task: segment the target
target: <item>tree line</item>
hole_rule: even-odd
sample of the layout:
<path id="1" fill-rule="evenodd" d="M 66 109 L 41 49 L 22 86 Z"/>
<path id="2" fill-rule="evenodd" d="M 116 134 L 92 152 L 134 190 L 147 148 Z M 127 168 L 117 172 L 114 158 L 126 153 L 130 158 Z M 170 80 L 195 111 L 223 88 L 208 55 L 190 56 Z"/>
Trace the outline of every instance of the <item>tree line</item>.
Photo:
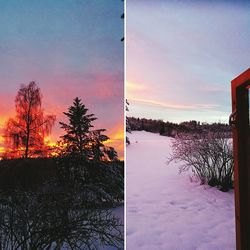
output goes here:
<path id="1" fill-rule="evenodd" d="M 160 120 L 149 119 L 143 118 L 127 117 L 127 123 L 130 129 L 130 130 L 139 131 L 143 130 L 149 132 L 158 133 L 161 135 L 166 136 L 175 137 L 179 134 L 185 133 L 196 134 L 208 133 L 213 132 L 217 132 L 219 131 L 224 133 L 227 137 L 231 137 L 231 128 L 228 124 L 220 123 L 211 123 L 211 124 L 199 122 L 194 120 L 182 122 L 178 124 L 166 121 Z"/>

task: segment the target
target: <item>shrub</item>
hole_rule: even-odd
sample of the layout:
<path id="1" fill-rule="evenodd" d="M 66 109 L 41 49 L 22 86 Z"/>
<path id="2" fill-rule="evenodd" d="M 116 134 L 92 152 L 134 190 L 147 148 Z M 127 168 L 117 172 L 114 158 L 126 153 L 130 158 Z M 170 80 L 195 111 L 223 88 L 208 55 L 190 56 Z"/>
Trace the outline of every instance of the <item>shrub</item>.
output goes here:
<path id="1" fill-rule="evenodd" d="M 98 249 L 102 246 L 109 246 L 113 249 L 122 249 L 123 243 L 123 226 L 121 221 L 114 215 L 110 209 L 98 209 L 86 207 L 85 200 L 78 199 L 78 195 L 73 192 L 66 192 L 55 195 L 51 193 L 45 194 L 34 192 L 21 192 L 17 191 L 7 195 L 1 194 L 0 205 L 0 249 L 35 249 L 39 250 L 46 249 Z"/>
<path id="2" fill-rule="evenodd" d="M 85 202 L 93 206 L 116 206 L 123 202 L 124 198 L 124 167 L 122 161 L 105 162 L 103 161 L 97 162 L 93 160 L 87 161 L 76 155 L 71 155 L 60 158 L 46 158 L 24 159 L 18 159 L 4 160 L 0 161 L 0 191 L 11 192 L 14 190 L 27 191 L 36 191 L 40 192 L 46 190 L 51 193 L 55 192 L 55 190 L 65 190 L 72 189 L 81 194 Z"/>
<path id="3" fill-rule="evenodd" d="M 55 159 L 51 158 L 33 158 L 25 159 L 22 158 L 18 159 L 8 159 L 0 161 L 0 190 L 11 190 L 15 189 L 26 190 L 30 190 L 37 189 L 49 182 L 54 182 L 54 180 L 57 176 L 56 169 L 55 167 L 56 163 Z"/>
<path id="4" fill-rule="evenodd" d="M 84 197 L 85 201 L 93 206 L 114 206 L 123 202 L 124 198 L 124 169 L 123 162 L 118 161 L 110 162 L 106 162 L 87 161 L 79 156 L 72 155 L 68 155 L 68 157 L 60 158 L 57 159 L 57 170 L 58 182 L 59 186 L 69 187 L 79 191 Z"/>
<path id="5" fill-rule="evenodd" d="M 233 156 L 232 141 L 225 133 L 216 131 L 212 133 L 190 134 L 182 134 L 177 136 L 172 142 L 172 148 L 173 152 L 169 159 L 168 163 L 173 161 L 182 163 L 179 168 L 180 172 L 191 170 L 196 177 L 200 180 L 201 184 L 207 184 L 211 186 L 216 186 L 222 191 L 227 191 L 233 187 Z"/>

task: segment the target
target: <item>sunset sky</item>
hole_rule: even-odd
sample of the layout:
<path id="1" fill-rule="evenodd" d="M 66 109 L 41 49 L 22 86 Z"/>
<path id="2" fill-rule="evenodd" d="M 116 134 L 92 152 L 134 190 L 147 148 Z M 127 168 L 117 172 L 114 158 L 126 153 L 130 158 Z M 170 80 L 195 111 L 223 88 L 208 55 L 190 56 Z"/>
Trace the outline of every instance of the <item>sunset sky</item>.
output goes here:
<path id="1" fill-rule="evenodd" d="M 130 104 L 128 116 L 142 117 L 167 120 L 177 122 L 195 119 L 206 122 L 228 122 L 228 117 L 231 112 L 231 104 L 230 81 L 250 66 L 250 48 L 249 44 L 250 34 L 250 1 L 169 1 L 127 0 L 127 35 L 126 39 L 127 45 L 127 90 L 126 94 Z"/>
<path id="2" fill-rule="evenodd" d="M 124 45 L 120 40 L 123 35 L 123 21 L 120 17 L 123 12 L 123 2 L 115 0 L 84 0 L 69 1 L 63 0 L 49 0 L 35 1 L 31 0 L 19 1 L 14 0 L 6 1 L 0 1 L 0 125 L 2 129 L 5 122 L 10 116 L 14 116 L 14 100 L 21 83 L 26 84 L 33 80 L 37 82 L 43 95 L 43 106 L 46 114 L 55 114 L 57 118 L 56 124 L 52 132 L 51 140 L 56 142 L 63 133 L 57 122 L 64 120 L 63 112 L 73 103 L 73 99 L 78 96 L 89 109 L 90 113 L 94 113 L 98 119 L 94 124 L 98 128 L 105 128 L 112 141 L 111 145 L 115 147 L 122 159 L 123 155 L 123 112 L 124 84 L 123 80 L 124 74 L 124 49 Z"/>

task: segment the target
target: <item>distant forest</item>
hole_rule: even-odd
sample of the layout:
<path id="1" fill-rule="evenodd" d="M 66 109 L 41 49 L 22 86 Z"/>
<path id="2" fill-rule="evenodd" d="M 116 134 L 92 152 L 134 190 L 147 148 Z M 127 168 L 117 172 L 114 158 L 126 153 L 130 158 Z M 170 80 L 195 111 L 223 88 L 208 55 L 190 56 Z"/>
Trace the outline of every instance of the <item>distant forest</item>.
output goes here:
<path id="1" fill-rule="evenodd" d="M 157 120 L 142 118 L 128 117 L 127 122 L 129 126 L 131 131 L 141 131 L 143 130 L 149 132 L 155 133 L 159 133 L 160 135 L 174 137 L 179 134 L 182 133 L 198 133 L 219 132 L 217 131 L 222 132 L 228 134 L 228 137 L 231 137 L 231 128 L 228 124 L 222 123 L 212 123 L 210 124 L 194 120 L 182 122 L 178 124 L 179 123 L 174 123 L 166 121 L 166 122 L 162 120 Z"/>

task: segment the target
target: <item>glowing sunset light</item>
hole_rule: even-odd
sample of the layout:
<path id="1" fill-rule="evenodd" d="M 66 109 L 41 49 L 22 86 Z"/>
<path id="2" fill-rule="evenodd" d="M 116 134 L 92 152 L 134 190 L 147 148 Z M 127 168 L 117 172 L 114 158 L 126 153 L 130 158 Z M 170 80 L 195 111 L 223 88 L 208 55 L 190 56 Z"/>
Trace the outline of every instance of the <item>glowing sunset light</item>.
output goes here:
<path id="1" fill-rule="evenodd" d="M 116 126 L 110 131 L 111 132 L 106 134 L 111 138 L 103 143 L 108 146 L 114 147 L 118 154 L 118 156 L 120 160 L 124 160 L 124 131 L 123 126 Z"/>
<path id="2" fill-rule="evenodd" d="M 47 146 L 54 147 L 57 145 L 57 142 L 54 142 L 52 141 L 50 136 L 46 136 L 44 139 L 44 141 Z"/>
<path id="3" fill-rule="evenodd" d="M 131 101 L 132 97 L 133 99 L 138 98 L 142 98 L 146 95 L 151 92 L 149 87 L 147 86 L 149 85 L 134 82 L 128 81 L 126 81 L 126 95 Z"/>
<path id="4" fill-rule="evenodd" d="M 4 143 L 4 138 L 1 134 L 0 136 L 0 144 L 3 143 Z"/>
<path id="5" fill-rule="evenodd" d="M 141 92 L 147 90 L 146 86 L 138 83 L 127 81 L 126 84 L 126 91 L 129 92 L 133 92 L 131 93 L 136 92 Z"/>

